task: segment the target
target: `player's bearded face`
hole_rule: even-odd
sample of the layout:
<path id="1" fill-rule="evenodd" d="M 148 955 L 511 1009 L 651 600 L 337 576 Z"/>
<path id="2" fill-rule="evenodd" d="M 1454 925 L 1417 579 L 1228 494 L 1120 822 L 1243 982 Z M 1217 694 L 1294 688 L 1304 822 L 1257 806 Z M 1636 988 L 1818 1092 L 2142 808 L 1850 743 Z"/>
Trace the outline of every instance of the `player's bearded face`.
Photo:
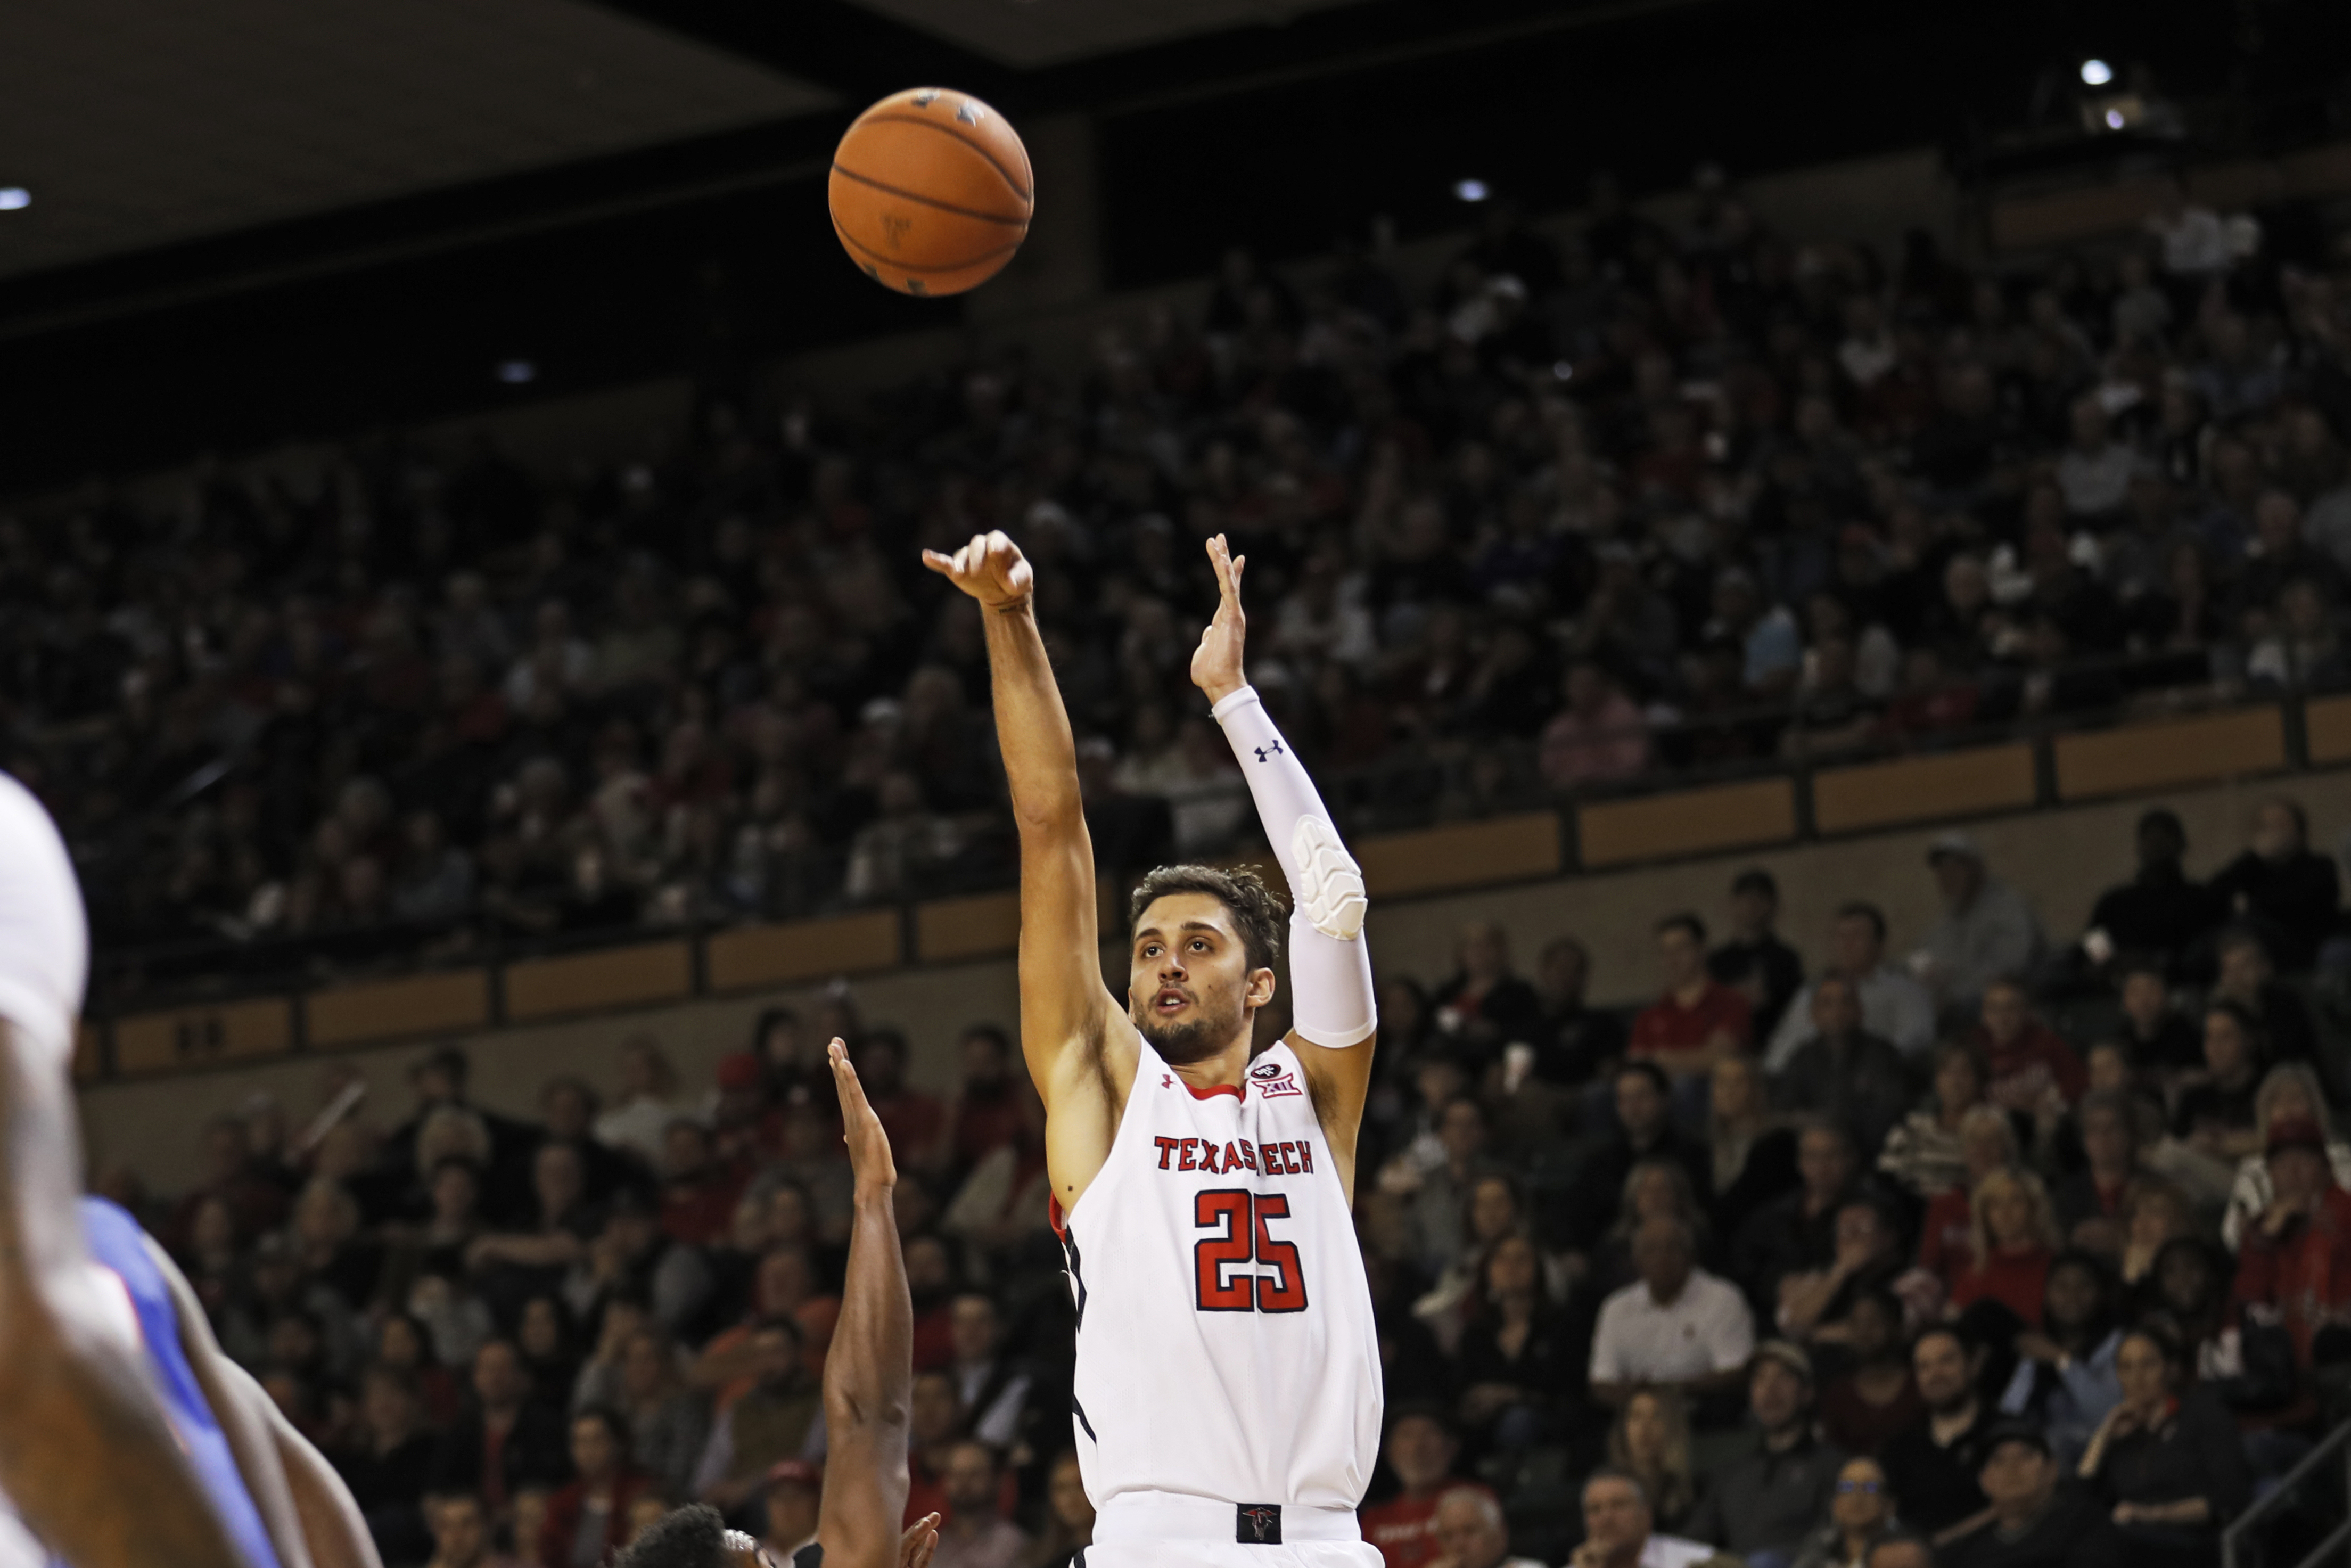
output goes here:
<path id="1" fill-rule="evenodd" d="M 1227 928 L 1207 934 L 1180 927 L 1191 912 L 1176 906 L 1189 901 L 1182 897 L 1161 900 L 1146 911 L 1134 945 L 1130 980 L 1130 1015 L 1138 1030 L 1163 1060 L 1174 1066 L 1199 1061 L 1222 1051 L 1250 1027 L 1247 997 L 1251 971 L 1238 935 Z M 1202 899 L 1208 909 L 1223 914 L 1213 900 Z"/>

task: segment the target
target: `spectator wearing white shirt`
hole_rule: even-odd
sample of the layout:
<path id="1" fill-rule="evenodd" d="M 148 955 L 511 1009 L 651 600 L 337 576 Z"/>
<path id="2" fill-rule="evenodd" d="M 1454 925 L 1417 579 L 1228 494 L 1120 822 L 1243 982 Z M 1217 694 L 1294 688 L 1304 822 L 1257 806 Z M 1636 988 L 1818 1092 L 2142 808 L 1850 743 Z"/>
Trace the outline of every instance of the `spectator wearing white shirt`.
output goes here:
<path id="1" fill-rule="evenodd" d="M 1930 844 L 1928 858 L 1944 903 L 1945 915 L 1921 944 L 1926 958 L 1926 978 L 1941 1005 L 1973 1013 L 1985 988 L 1997 979 L 2026 977 L 2037 967 L 2046 950 L 2045 936 L 2026 898 L 2011 886 L 1990 876 L 1981 852 L 1968 834 L 1954 830 L 1938 835 Z"/>
<path id="2" fill-rule="evenodd" d="M 1740 1387 L 1755 1340 L 1747 1301 L 1733 1285 L 1695 1266 L 1696 1241 L 1687 1223 L 1658 1215 L 1644 1222 L 1635 1236 L 1631 1253 L 1641 1280 L 1612 1293 L 1602 1305 L 1593 1342 L 1590 1376 L 1593 1396 L 1619 1407 L 1643 1385 L 1676 1387 L 1695 1397 Z"/>
<path id="3" fill-rule="evenodd" d="M 1443 1568 L 1544 1568 L 1539 1560 L 1510 1555 L 1509 1531 L 1502 1508 L 1491 1490 L 1482 1486 L 1462 1485 L 1448 1490 L 1439 1498 L 1434 1518 L 1434 1531 L 1441 1555 L 1437 1562 Z"/>
<path id="4" fill-rule="evenodd" d="M 1852 983 L 1861 1006 L 1863 1030 L 1891 1042 L 1907 1057 L 1919 1057 L 1931 1049 L 1935 1040 L 1935 1008 L 1928 990 L 1908 973 L 1884 961 L 1887 926 L 1882 912 L 1867 903 L 1853 902 L 1842 906 L 1834 917 L 1829 940 L 1829 961 L 1823 972 Z M 1764 1066 L 1772 1072 L 1782 1072 L 1799 1051 L 1819 1034 L 1812 1017 L 1812 986 L 1808 985 L 1792 998 L 1768 1048 Z"/>
<path id="5" fill-rule="evenodd" d="M 2071 441 L 2056 465 L 2055 476 L 2068 513 L 2074 519 L 2084 521 L 2108 519 L 2119 514 L 2128 497 L 2130 480 L 2141 464 L 2137 453 L 2127 444 L 2115 439 L 2108 413 L 2095 393 L 2077 398 L 2070 410 Z"/>
<path id="6" fill-rule="evenodd" d="M 1593 1472 L 1585 1482 L 1582 1500 L 1586 1538 L 1574 1551 L 1566 1568 L 1687 1568 L 1714 1560 L 1718 1555 L 1713 1546 L 1655 1532 L 1651 1504 L 1640 1481 L 1623 1471 L 1604 1469 Z"/>
<path id="7" fill-rule="evenodd" d="M 695 1119 L 695 1108 L 680 1095 L 677 1075 L 656 1040 L 650 1035 L 635 1034 L 622 1041 L 618 1053 L 622 1092 L 615 1103 L 594 1119 L 591 1131 L 599 1144 L 636 1153 L 650 1165 L 657 1165 L 664 1156 L 666 1134 L 671 1124 L 681 1118 Z"/>

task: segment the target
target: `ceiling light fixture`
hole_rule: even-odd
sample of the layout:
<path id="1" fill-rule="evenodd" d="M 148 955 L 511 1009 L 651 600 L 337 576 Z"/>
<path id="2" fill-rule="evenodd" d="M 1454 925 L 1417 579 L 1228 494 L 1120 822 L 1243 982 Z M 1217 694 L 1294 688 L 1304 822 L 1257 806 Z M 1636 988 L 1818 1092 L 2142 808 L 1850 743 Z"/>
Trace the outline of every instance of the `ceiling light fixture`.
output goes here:
<path id="1" fill-rule="evenodd" d="M 1453 187 L 1453 193 L 1458 201 L 1473 204 L 1485 201 L 1490 193 L 1485 182 L 1472 177 L 1458 181 Z"/>
<path id="2" fill-rule="evenodd" d="M 2103 87 L 2114 80 L 2114 72 L 2109 64 L 2101 58 L 2093 57 L 2084 60 L 2079 69 L 2080 79 L 2086 85 L 2093 87 Z"/>
<path id="3" fill-rule="evenodd" d="M 501 382 L 510 385 L 528 384 L 536 379 L 538 370 L 533 361 L 518 359 L 503 361 L 496 367 L 496 377 Z"/>
<path id="4" fill-rule="evenodd" d="M 19 186 L 0 187 L 0 211 L 16 211 L 28 207 L 31 202 L 31 195 L 26 188 Z"/>

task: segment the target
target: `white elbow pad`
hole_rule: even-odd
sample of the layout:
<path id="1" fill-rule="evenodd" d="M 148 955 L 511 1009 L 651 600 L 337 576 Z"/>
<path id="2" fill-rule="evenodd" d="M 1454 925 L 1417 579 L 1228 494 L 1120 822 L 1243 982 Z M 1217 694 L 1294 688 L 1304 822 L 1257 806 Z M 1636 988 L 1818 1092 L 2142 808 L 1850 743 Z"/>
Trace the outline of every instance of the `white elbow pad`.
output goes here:
<path id="1" fill-rule="evenodd" d="M 1322 816 L 1301 815 L 1296 822 L 1291 840 L 1291 858 L 1296 867 L 1295 908 L 1319 933 L 1342 941 L 1354 941 L 1360 937 L 1369 906 L 1360 867 L 1345 848 L 1332 825 Z"/>

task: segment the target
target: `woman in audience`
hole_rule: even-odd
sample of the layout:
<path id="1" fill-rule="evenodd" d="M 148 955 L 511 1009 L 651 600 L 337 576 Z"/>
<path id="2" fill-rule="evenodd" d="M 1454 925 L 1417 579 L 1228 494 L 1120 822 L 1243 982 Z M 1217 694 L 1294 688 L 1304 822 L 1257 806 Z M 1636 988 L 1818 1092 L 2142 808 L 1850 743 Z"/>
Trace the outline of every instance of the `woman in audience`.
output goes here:
<path id="1" fill-rule="evenodd" d="M 1824 1437 L 1848 1452 L 1873 1456 L 1891 1436 L 1917 1424 L 1926 1413 L 1913 1376 L 1900 1301 L 1888 1290 L 1876 1290 L 1859 1294 L 1845 1319 L 1845 1348 L 1852 1361 L 1848 1370 L 1827 1383 L 1819 1398 L 1818 1414 Z"/>
<path id="2" fill-rule="evenodd" d="M 1680 1394 L 1669 1389 L 1649 1388 L 1632 1395 L 1611 1428 L 1607 1440 L 1608 1465 L 1638 1479 L 1648 1499 L 1656 1531 L 1665 1534 L 1677 1534 L 1696 1509 L 1697 1501 L 1687 1409 Z"/>
<path id="3" fill-rule="evenodd" d="M 2013 1124 L 2008 1114 L 1986 1104 L 1976 1104 L 1960 1118 L 1959 1139 L 1965 1180 L 1934 1196 L 1920 1222 L 1918 1266 L 1938 1281 L 1948 1296 L 1954 1291 L 1977 1258 L 1975 1194 L 1991 1175 L 2016 1167 L 2019 1154 Z"/>
<path id="4" fill-rule="evenodd" d="M 1091 1544 L 1096 1513 L 1085 1489 L 1078 1457 L 1073 1449 L 1064 1449 L 1053 1458 L 1047 1479 L 1043 1528 L 1035 1535 L 1018 1568 L 1071 1568 L 1075 1559 Z"/>
<path id="5" fill-rule="evenodd" d="M 434 1354 L 430 1335 L 416 1318 L 404 1311 L 386 1310 L 378 1324 L 371 1364 L 406 1376 L 416 1389 L 427 1423 L 436 1429 L 445 1428 L 459 1414 L 463 1401 L 457 1381 Z"/>
<path id="6" fill-rule="evenodd" d="M 2156 1176 L 2140 1176 L 2127 1186 L 2122 1207 L 2122 1244 L 2116 1273 L 2125 1286 L 2136 1291 L 2152 1288 L 2158 1261 L 2164 1248 L 2175 1240 L 2196 1233 L 2195 1215 L 2187 1198 L 2178 1187 Z"/>
<path id="7" fill-rule="evenodd" d="M 528 1299 L 517 1317 L 517 1342 L 535 1388 L 542 1391 L 545 1397 L 559 1400 L 574 1386 L 580 1374 L 581 1358 L 574 1349 L 570 1314 L 559 1297 L 543 1294 Z"/>
<path id="8" fill-rule="evenodd" d="M 2051 1261 L 2059 1244 L 2053 1214 L 2040 1178 L 2021 1169 L 2005 1167 L 1991 1171 L 1976 1184 L 1970 1201 L 1970 1260 L 1952 1284 L 1950 1304 L 1960 1312 L 1987 1299 L 2004 1306 L 2026 1325 L 2039 1326 Z"/>
<path id="9" fill-rule="evenodd" d="M 1708 1109 L 1708 1134 L 1712 1158 L 1714 1234 L 1729 1239 L 1756 1209 L 1798 1185 L 1795 1134 L 1786 1121 L 1771 1111 L 1756 1061 L 1745 1055 L 1730 1055 L 1717 1062 L 1711 1071 Z"/>
<path id="10" fill-rule="evenodd" d="M 2114 1361 L 2122 1338 L 2116 1325 L 2118 1307 L 2115 1284 L 2102 1263 L 2089 1254 L 2071 1250 L 2056 1257 L 2047 1268 L 2044 1301 L 2036 1315 L 2037 1323 L 2014 1336 L 2013 1346 L 2019 1363 L 2000 1404 L 2005 1415 L 2028 1416 L 2045 1427 L 2053 1451 L 2063 1460 L 2078 1454 L 2119 1396 Z"/>
<path id="11" fill-rule="evenodd" d="M 2314 1070 L 2305 1062 L 2291 1061 L 2274 1067 L 2263 1077 L 2254 1100 L 2255 1127 L 2264 1148 L 2273 1121 L 2296 1117 L 2317 1123 L 2325 1137 L 2327 1157 L 2338 1185 L 2351 1186 L 2351 1145 L 2335 1132 Z M 2266 1212 L 2274 1196 L 2265 1155 L 2252 1152 L 2240 1160 L 2221 1226 L 2221 1239 L 2232 1251 L 2241 1244 L 2245 1227 Z"/>
<path id="12" fill-rule="evenodd" d="M 2231 1167 L 2262 1153 L 2262 1136 L 2257 1125 L 2255 1103 L 2262 1079 L 2262 1042 L 2259 1030 L 2247 1014 L 2233 1004 L 2223 1002 L 2209 1007 L 2204 1019 L 2204 1072 L 2183 1084 L 2173 1114 L 2173 1133 L 2195 1150 Z"/>
<path id="13" fill-rule="evenodd" d="M 424 1424 L 414 1385 L 405 1374 L 383 1365 L 371 1368 L 361 1378 L 360 1421 L 352 1441 L 335 1451 L 333 1463 L 350 1489 L 381 1556 L 389 1563 L 418 1562 L 429 1546 L 419 1505 L 428 1487 L 435 1441 Z"/>
<path id="14" fill-rule="evenodd" d="M 2220 1561 L 2220 1531 L 2251 1500 L 2252 1480 L 2236 1425 L 2210 1391 L 2189 1385 L 2181 1348 L 2165 1331 L 2142 1326 L 2122 1336 L 2116 1361 L 2120 1399 L 2102 1420 L 2080 1461 L 2079 1475 L 2110 1504 L 2130 1563 L 2148 1568 L 2210 1568 Z"/>
<path id="15" fill-rule="evenodd" d="M 1896 1532 L 1896 1503 L 1885 1472 L 1874 1458 L 1858 1457 L 1847 1460 L 1838 1473 L 1829 1508 L 1829 1518 L 1805 1542 L 1793 1560 L 1793 1568 L 1867 1568 L 1871 1550 Z"/>
<path id="16" fill-rule="evenodd" d="M 1978 1048 L 1965 1040 L 1951 1040 L 1938 1047 L 1934 1054 L 1933 1093 L 1929 1106 L 1913 1112 L 1889 1134 L 1878 1159 L 1878 1168 L 1920 1197 L 1929 1200 L 1956 1188 L 1963 1191 L 1984 1173 L 1970 1168 L 1963 1149 L 1963 1122 L 1969 1112 L 1983 1103 L 1985 1071 Z"/>
<path id="17" fill-rule="evenodd" d="M 2241 1315 L 2231 1294 L 2236 1262 L 2201 1237 L 2183 1237 L 2165 1246 L 2152 1272 L 2157 1290 L 2146 1316 L 2167 1324 L 2181 1348 L 2187 1374 L 2195 1384 L 2211 1390 L 2248 1430 L 2285 1422 L 2314 1407 L 2302 1393 L 2293 1342 L 2281 1324 Z"/>
<path id="18" fill-rule="evenodd" d="M 1482 1270 L 1479 1310 L 1465 1327 L 1455 1360 L 1458 1418 L 1470 1449 L 1521 1449 L 1552 1436 L 1559 1407 L 1588 1355 L 1542 1295 L 1540 1260 L 1531 1239 L 1514 1233 L 1496 1242 Z"/>

